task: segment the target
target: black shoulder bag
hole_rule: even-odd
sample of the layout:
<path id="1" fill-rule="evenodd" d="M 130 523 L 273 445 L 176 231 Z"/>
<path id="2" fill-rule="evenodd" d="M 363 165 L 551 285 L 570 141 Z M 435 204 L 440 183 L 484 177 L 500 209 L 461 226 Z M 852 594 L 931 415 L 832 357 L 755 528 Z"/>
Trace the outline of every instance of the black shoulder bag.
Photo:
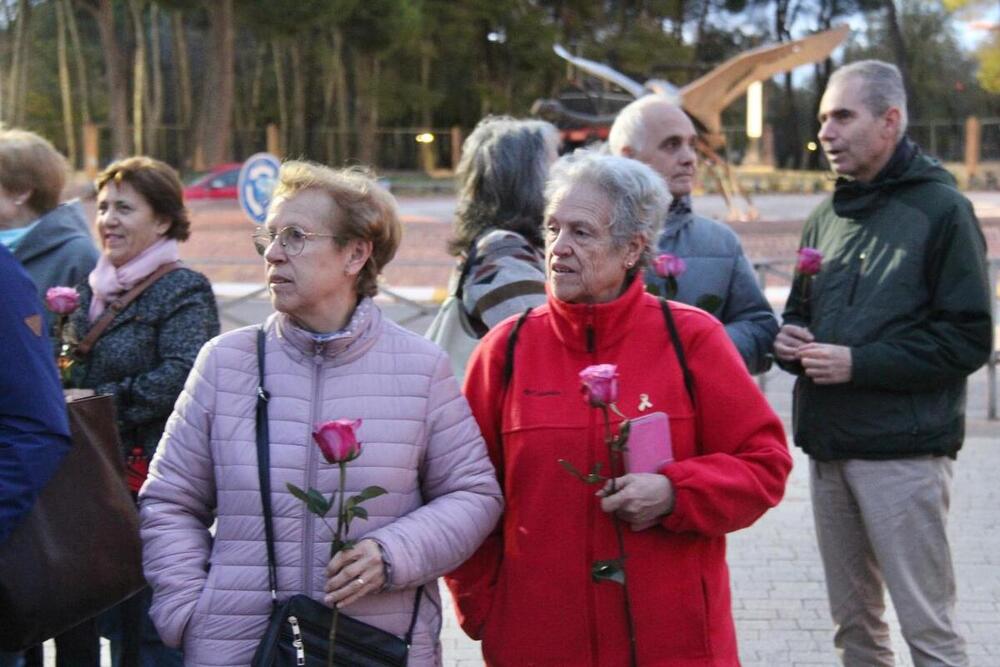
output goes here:
<path id="1" fill-rule="evenodd" d="M 264 331 L 261 327 L 257 333 L 257 350 L 259 370 L 256 411 L 256 433 L 259 477 L 267 548 L 269 585 L 272 602 L 272 610 L 266 631 L 255 653 L 250 667 L 284 667 L 288 666 L 325 667 L 329 651 L 328 640 L 333 610 L 305 594 L 297 594 L 280 604 L 277 599 L 277 575 L 270 493 L 269 456 L 269 437 L 267 403 L 270 397 L 264 388 Z M 339 666 L 380 667 L 405 667 L 423 591 L 423 586 L 417 588 L 411 623 L 404 639 L 342 613 L 338 613 L 336 643 L 334 649 L 334 664 Z"/>

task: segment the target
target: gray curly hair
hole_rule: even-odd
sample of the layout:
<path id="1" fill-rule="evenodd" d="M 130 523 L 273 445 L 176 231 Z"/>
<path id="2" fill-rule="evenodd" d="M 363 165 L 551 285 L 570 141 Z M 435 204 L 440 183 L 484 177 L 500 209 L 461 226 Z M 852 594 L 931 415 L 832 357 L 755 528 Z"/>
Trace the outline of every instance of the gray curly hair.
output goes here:
<path id="1" fill-rule="evenodd" d="M 627 273 L 628 283 L 649 261 L 655 239 L 667 214 L 670 198 L 662 178 L 647 165 L 632 159 L 579 150 L 573 154 L 563 157 L 553 165 L 545 190 L 546 204 L 546 217 L 550 214 L 557 195 L 575 185 L 586 184 L 596 187 L 605 194 L 612 207 L 609 225 L 613 247 L 622 248 L 637 234 L 644 240 L 644 247 L 639 260 Z"/>

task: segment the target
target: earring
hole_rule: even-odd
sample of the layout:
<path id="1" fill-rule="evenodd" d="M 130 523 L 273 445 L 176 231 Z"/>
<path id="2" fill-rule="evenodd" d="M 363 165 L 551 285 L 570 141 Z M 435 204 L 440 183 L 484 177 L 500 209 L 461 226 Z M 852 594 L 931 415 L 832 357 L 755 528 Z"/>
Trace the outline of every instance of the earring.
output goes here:
<path id="1" fill-rule="evenodd" d="M 631 269 L 634 265 L 635 262 L 630 260 L 631 261 L 627 261 L 625 265 L 626 269 Z"/>

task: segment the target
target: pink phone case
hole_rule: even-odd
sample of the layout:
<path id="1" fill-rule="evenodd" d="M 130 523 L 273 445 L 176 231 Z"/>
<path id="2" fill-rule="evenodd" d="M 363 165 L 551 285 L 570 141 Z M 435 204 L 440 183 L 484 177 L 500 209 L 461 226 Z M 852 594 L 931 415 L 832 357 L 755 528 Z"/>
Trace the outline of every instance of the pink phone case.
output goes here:
<path id="1" fill-rule="evenodd" d="M 652 412 L 631 420 L 631 424 L 627 448 L 624 454 L 626 471 L 630 473 L 656 473 L 664 465 L 673 461 L 672 447 L 668 415 L 662 412 Z"/>

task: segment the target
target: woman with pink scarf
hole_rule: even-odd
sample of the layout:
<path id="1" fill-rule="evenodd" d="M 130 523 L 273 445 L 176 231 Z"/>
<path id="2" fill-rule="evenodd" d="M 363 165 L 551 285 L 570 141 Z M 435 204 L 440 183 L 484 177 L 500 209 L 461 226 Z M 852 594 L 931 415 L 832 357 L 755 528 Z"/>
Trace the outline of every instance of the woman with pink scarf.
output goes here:
<path id="1" fill-rule="evenodd" d="M 80 307 L 70 318 L 77 340 L 82 340 L 109 313 L 115 313 L 87 355 L 72 367 L 72 385 L 81 393 L 113 394 L 124 456 L 130 465 L 129 482 L 136 493 L 174 405 L 201 346 L 220 331 L 213 290 L 207 278 L 180 263 L 179 243 L 189 237 L 190 223 L 183 201 L 181 181 L 169 165 L 147 157 L 130 157 L 109 165 L 96 179 L 98 210 L 96 224 L 102 254 L 85 284 L 78 287 L 81 296 Z M 164 647 L 148 618 L 149 593 L 147 589 L 89 624 L 111 637 L 116 666 L 127 667 L 141 664 L 182 665 L 180 653 Z M 97 664 L 97 631 L 90 630 L 89 648 L 71 664 Z M 142 283 L 148 283 L 141 293 L 123 308 L 117 300 Z"/>

